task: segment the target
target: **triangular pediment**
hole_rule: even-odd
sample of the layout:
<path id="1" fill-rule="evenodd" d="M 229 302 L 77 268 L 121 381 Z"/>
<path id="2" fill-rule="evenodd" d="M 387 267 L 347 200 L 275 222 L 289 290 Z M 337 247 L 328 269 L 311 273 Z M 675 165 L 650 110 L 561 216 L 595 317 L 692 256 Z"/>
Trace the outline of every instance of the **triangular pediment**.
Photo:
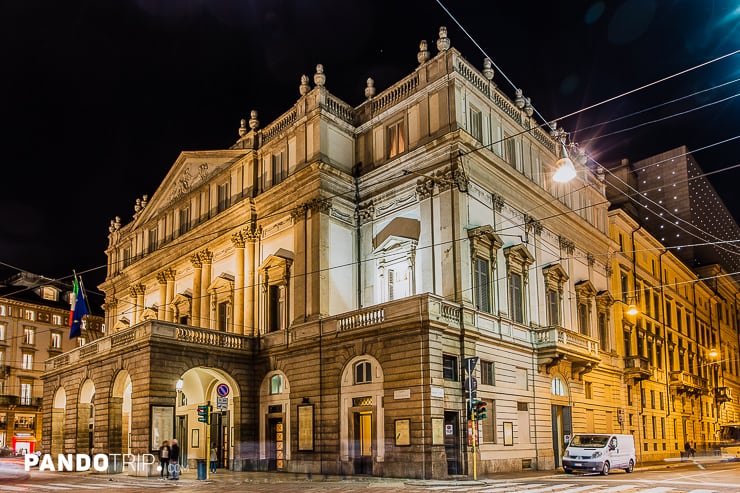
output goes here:
<path id="1" fill-rule="evenodd" d="M 141 210 L 134 213 L 133 228 L 138 227 L 157 217 L 174 203 L 184 198 L 210 180 L 213 176 L 230 167 L 246 155 L 248 151 L 240 150 L 214 150 L 210 151 L 189 151 L 181 152 L 174 164 L 160 185 Z"/>

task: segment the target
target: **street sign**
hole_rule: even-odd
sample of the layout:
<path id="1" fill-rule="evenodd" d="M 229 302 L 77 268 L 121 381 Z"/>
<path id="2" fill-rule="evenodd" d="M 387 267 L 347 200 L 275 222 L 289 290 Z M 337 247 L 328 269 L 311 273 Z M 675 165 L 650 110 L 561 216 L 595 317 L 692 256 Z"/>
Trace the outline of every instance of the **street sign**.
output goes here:
<path id="1" fill-rule="evenodd" d="M 477 389 L 477 379 L 471 376 L 464 379 L 464 390 L 466 391 L 470 391 L 475 392 Z"/>
<path id="2" fill-rule="evenodd" d="M 226 397 L 229 395 L 230 391 L 228 385 L 224 384 L 219 384 L 216 389 L 216 393 L 221 397 Z"/>
<path id="3" fill-rule="evenodd" d="M 479 360 L 479 357 L 468 357 L 470 358 L 465 358 L 463 361 L 463 367 L 465 371 L 472 372 L 472 371 L 476 366 Z"/>
<path id="4" fill-rule="evenodd" d="M 217 397 L 217 409 L 222 410 L 227 410 L 228 408 L 228 397 Z"/>

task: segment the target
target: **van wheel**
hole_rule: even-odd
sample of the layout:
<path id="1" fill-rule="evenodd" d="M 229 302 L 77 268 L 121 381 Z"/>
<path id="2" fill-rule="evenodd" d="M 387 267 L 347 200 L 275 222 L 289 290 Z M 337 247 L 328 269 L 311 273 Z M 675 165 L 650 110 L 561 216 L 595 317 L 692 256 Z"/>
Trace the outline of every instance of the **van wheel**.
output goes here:
<path id="1" fill-rule="evenodd" d="M 573 473 L 573 469 L 568 468 L 564 468 L 564 472 L 567 474 L 571 474 Z"/>
<path id="2" fill-rule="evenodd" d="M 605 476 L 609 474 L 610 466 L 609 462 L 607 461 L 605 461 L 602 468 L 601 475 Z"/>
<path id="3" fill-rule="evenodd" d="M 630 473 L 633 472 L 634 468 L 634 463 L 632 459 L 631 460 L 630 458 L 629 463 L 627 468 L 625 468 L 626 473 Z"/>

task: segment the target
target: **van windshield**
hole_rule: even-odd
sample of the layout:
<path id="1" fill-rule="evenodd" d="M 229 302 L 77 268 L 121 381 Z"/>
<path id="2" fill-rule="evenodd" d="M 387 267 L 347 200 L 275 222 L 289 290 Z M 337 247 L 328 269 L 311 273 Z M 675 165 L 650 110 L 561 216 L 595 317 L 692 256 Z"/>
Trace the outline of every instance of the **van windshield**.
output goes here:
<path id="1" fill-rule="evenodd" d="M 576 435 L 572 440 L 569 445 L 577 447 L 605 447 L 609 439 L 609 436 L 597 435 Z"/>

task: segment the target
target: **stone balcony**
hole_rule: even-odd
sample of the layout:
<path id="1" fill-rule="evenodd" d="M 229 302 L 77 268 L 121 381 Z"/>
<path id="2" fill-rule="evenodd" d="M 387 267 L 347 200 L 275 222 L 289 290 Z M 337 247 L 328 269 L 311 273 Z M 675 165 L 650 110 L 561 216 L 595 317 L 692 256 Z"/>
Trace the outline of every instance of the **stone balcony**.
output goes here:
<path id="1" fill-rule="evenodd" d="M 558 326 L 551 326 L 543 328 L 535 328 L 533 333 L 537 350 L 539 365 L 547 372 L 562 360 L 568 360 L 571 364 L 571 371 L 574 378 L 580 379 L 582 375 L 589 372 L 600 363 L 599 348 L 599 342 L 587 336 Z"/>
<path id="2" fill-rule="evenodd" d="M 158 341 L 168 344 L 178 344 L 195 348 L 216 347 L 228 351 L 251 352 L 254 348 L 254 337 L 194 327 L 156 320 L 149 320 L 132 327 L 91 342 L 83 346 L 47 360 L 45 364 L 46 371 L 57 370 L 84 360 Z"/>
<path id="3" fill-rule="evenodd" d="M 732 389 L 729 387 L 716 387 L 714 390 L 714 396 L 717 403 L 732 402 Z"/>
<path id="4" fill-rule="evenodd" d="M 675 371 L 670 373 L 670 380 L 669 380 L 671 389 L 678 393 L 694 394 L 698 395 L 707 392 L 707 380 L 701 377 L 685 371 Z"/>
<path id="5" fill-rule="evenodd" d="M 635 381 L 640 381 L 648 379 L 653 375 L 650 364 L 648 359 L 642 356 L 633 355 L 624 357 L 625 368 L 624 373 L 626 378 Z"/>

